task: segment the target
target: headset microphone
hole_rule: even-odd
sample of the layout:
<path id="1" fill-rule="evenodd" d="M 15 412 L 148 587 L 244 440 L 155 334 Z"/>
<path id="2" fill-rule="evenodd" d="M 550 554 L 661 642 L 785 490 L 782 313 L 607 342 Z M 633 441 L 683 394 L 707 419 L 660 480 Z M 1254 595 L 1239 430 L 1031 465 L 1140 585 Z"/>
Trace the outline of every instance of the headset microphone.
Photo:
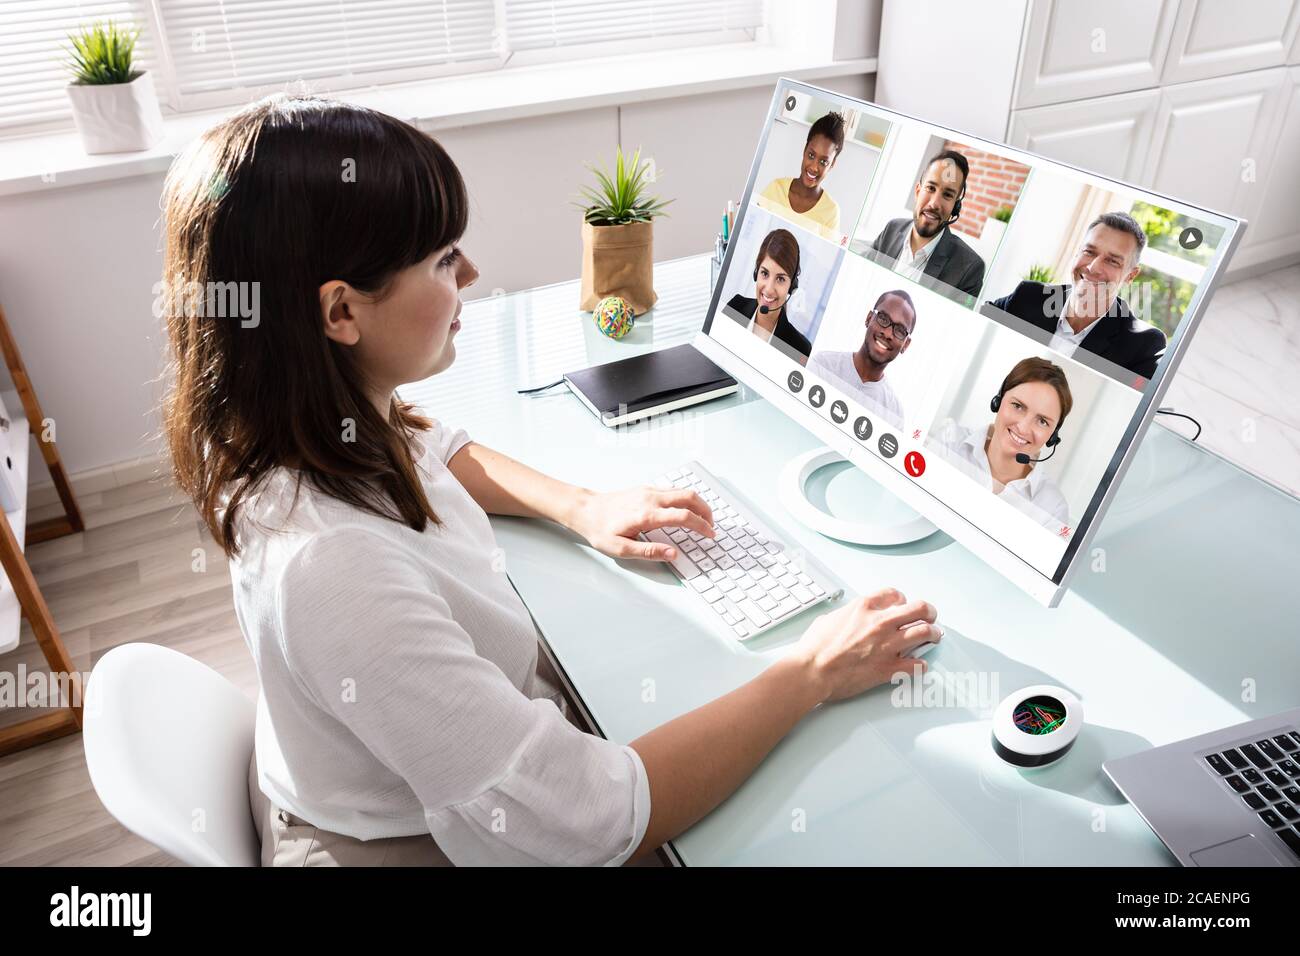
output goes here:
<path id="1" fill-rule="evenodd" d="M 764 305 L 760 305 L 758 311 L 762 314 L 766 315 L 770 312 L 770 308 Z"/>
<path id="2" fill-rule="evenodd" d="M 1019 453 L 1015 455 L 1015 459 L 1019 464 L 1024 465 L 1045 461 L 1055 454 L 1056 447 L 1053 447 L 1050 453 L 1042 458 L 1035 459 L 1031 459 L 1027 454 Z"/>

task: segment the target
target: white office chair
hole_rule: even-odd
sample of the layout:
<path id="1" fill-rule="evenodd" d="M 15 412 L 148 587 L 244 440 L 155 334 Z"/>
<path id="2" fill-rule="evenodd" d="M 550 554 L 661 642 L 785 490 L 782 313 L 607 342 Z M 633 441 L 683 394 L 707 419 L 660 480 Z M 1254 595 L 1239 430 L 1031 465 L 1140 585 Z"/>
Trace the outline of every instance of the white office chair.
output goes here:
<path id="1" fill-rule="evenodd" d="M 207 666 L 173 649 L 146 643 L 132 643 L 109 650 L 92 670 L 85 697 L 83 736 L 87 765 L 94 789 L 108 811 L 126 828 L 177 859 L 190 865 L 259 866 L 261 853 L 248 797 L 247 783 L 254 736 L 255 708 L 229 681 Z"/>

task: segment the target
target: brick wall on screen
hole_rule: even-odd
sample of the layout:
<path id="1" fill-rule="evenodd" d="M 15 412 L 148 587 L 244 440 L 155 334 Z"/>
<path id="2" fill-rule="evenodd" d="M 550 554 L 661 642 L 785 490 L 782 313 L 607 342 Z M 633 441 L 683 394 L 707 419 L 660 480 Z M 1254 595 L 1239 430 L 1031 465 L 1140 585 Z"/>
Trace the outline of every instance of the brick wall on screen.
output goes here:
<path id="1" fill-rule="evenodd" d="M 960 217 L 952 226 L 954 230 L 976 237 L 981 233 L 985 222 L 996 209 L 1005 206 L 1014 207 L 1027 176 L 1028 168 L 1005 158 L 973 149 L 967 145 L 952 140 L 944 144 L 944 149 L 953 149 L 966 157 L 970 165 L 970 175 Z"/>

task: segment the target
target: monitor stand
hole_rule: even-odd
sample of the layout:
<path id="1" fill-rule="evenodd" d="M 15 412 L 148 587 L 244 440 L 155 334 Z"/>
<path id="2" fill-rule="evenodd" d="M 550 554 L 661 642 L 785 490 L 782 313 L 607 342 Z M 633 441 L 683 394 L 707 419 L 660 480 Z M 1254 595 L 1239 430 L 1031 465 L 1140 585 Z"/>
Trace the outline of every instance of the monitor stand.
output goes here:
<path id="1" fill-rule="evenodd" d="M 779 480 L 779 497 L 786 509 L 806 526 L 830 538 L 844 542 L 872 546 L 892 546 L 906 544 L 924 539 L 939 529 L 929 520 L 919 515 L 874 482 L 856 466 L 851 466 L 840 481 L 850 481 L 854 500 L 869 502 L 867 507 L 854 509 L 865 513 L 861 516 L 836 516 L 825 511 L 809 497 L 809 482 L 815 473 L 832 464 L 851 464 L 840 453 L 828 447 L 820 447 L 796 457 L 784 469 Z M 844 496 L 837 494 L 825 494 L 818 496 L 833 500 Z"/>

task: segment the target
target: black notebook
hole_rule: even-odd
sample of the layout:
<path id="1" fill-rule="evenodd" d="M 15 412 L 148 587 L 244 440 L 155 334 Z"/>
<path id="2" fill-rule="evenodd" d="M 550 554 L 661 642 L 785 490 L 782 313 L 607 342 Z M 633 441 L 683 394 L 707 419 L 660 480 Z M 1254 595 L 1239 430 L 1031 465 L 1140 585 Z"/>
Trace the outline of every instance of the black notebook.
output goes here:
<path id="1" fill-rule="evenodd" d="M 736 382 L 689 343 L 569 373 L 563 376 L 573 393 L 607 426 L 611 427 L 696 404 L 734 393 L 738 387 Z"/>

